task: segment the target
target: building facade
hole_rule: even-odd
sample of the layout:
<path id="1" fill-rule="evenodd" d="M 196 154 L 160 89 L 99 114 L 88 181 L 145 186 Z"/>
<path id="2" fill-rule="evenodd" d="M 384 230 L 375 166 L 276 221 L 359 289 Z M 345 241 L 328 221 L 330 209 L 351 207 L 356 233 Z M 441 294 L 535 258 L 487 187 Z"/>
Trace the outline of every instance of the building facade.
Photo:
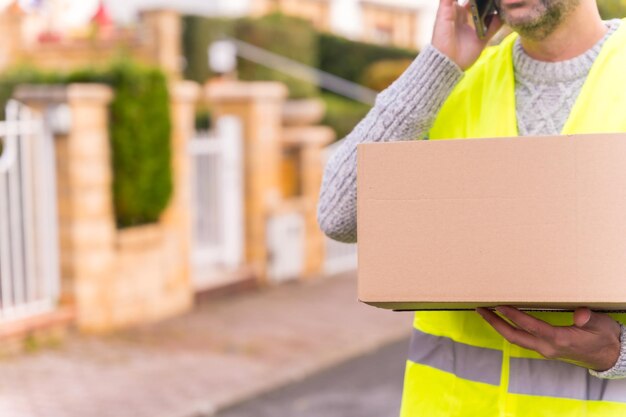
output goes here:
<path id="1" fill-rule="evenodd" d="M 304 18 L 312 22 L 316 28 L 362 41 L 418 50 L 424 47 L 430 41 L 438 3 L 430 0 L 251 0 L 250 9 L 251 14 L 257 16 L 277 12 Z"/>
<path id="2" fill-rule="evenodd" d="M 319 30 L 328 31 L 332 31 L 331 16 L 333 0 L 256 0 L 251 3 L 251 13 L 256 16 L 264 15 L 276 12 L 278 12 L 293 16 L 299 17 L 308 21 Z"/>

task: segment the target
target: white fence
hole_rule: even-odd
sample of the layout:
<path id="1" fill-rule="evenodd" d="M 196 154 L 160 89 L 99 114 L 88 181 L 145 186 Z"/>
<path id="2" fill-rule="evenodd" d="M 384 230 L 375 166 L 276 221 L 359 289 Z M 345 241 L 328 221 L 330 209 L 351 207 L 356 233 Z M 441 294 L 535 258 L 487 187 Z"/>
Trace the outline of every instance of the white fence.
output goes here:
<path id="1" fill-rule="evenodd" d="M 356 270 L 357 266 L 357 245 L 338 242 L 326 237 L 325 240 L 325 250 L 324 273 L 328 275 L 333 275 L 345 272 Z"/>
<path id="2" fill-rule="evenodd" d="M 236 117 L 226 116 L 217 120 L 215 132 L 200 132 L 190 141 L 189 150 L 191 155 L 192 179 L 192 260 L 196 287 L 203 288 L 220 284 L 219 270 L 236 268 L 243 262 L 244 238 L 244 202 L 242 125 Z"/>
<path id="3" fill-rule="evenodd" d="M 0 122 L 0 139 L 2 143 L 2 151 L 0 155 L 0 323 L 46 312 L 55 307 L 59 291 L 59 277 L 54 146 L 52 136 L 47 134 L 42 120 L 34 115 L 29 109 L 12 100 L 6 108 L 6 121 Z"/>
<path id="4" fill-rule="evenodd" d="M 328 275 L 332 275 L 355 270 L 357 267 L 357 244 L 348 244 L 332 240 L 331 238 L 325 237 L 325 250 L 324 273 Z M 336 149 L 340 146 L 342 141 L 338 141 L 325 148 L 325 162 Z"/>

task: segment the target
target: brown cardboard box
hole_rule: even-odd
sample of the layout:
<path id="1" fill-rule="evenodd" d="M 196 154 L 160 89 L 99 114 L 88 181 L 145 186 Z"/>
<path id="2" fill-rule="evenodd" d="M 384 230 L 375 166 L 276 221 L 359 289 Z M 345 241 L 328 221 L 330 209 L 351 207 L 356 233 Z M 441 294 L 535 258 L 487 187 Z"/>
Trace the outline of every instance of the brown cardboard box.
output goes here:
<path id="1" fill-rule="evenodd" d="M 358 145 L 358 256 L 359 300 L 375 306 L 400 310 L 443 309 L 448 310 L 507 304 L 529 309 L 572 309 L 580 305 L 603 310 L 626 310 L 626 134 L 374 143 Z"/>

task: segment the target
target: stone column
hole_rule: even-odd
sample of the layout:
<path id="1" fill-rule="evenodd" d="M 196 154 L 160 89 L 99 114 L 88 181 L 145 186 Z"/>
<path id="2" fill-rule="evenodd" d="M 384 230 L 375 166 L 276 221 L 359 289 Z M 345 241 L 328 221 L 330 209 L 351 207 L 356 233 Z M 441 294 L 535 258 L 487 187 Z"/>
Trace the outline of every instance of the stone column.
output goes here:
<path id="1" fill-rule="evenodd" d="M 323 269 L 325 255 L 324 250 L 324 235 L 317 222 L 317 207 L 323 174 L 324 147 L 334 140 L 335 134 L 331 128 L 324 126 L 293 126 L 285 128 L 283 140 L 286 145 L 299 149 L 300 155 L 300 167 L 299 177 L 301 184 L 301 194 L 300 198 L 304 203 L 304 212 L 306 229 L 305 260 L 303 271 L 304 277 L 309 278 L 319 276 Z"/>
<path id="2" fill-rule="evenodd" d="M 58 199 L 62 302 L 75 306 L 78 325 L 83 330 L 99 330 L 107 326 L 110 320 L 110 292 L 106 285 L 114 274 L 116 229 L 115 225 L 112 194 L 112 176 L 108 127 L 108 106 L 113 96 L 110 87 L 94 84 L 75 84 L 66 86 L 24 86 L 19 88 L 15 95 L 17 99 L 34 109 L 52 115 L 54 110 L 63 110 L 56 115 L 69 115 L 69 126 L 62 127 L 55 137 Z"/>
<path id="3" fill-rule="evenodd" d="M 182 21 L 179 13 L 173 10 L 161 9 L 145 10 L 140 15 L 140 20 L 143 25 L 144 35 L 147 37 L 152 57 L 154 64 L 160 67 L 171 77 L 175 79 L 179 79 L 181 75 L 182 63 Z"/>
<path id="4" fill-rule="evenodd" d="M 25 45 L 22 27 L 26 18 L 15 4 L 0 12 L 0 70 L 4 70 L 12 66 L 22 58 L 23 52 Z"/>
<path id="5" fill-rule="evenodd" d="M 245 82 L 228 81 L 207 85 L 207 97 L 215 119 L 228 114 L 239 117 L 243 124 L 244 143 L 245 225 L 245 260 L 253 269 L 254 274 L 264 282 L 266 278 L 267 260 L 266 227 L 267 217 L 271 210 L 281 199 L 280 167 L 281 159 L 282 108 L 288 93 L 287 88 L 280 82 Z"/>
<path id="6" fill-rule="evenodd" d="M 170 110 L 172 125 L 172 137 L 171 142 L 173 182 L 173 193 L 170 203 L 160 219 L 170 241 L 176 241 L 177 261 L 176 281 L 169 286 L 177 288 L 183 298 L 187 294 L 188 299 L 186 303 L 191 307 L 192 290 L 190 262 L 191 256 L 191 166 L 188 148 L 189 140 L 195 135 L 195 110 L 201 87 L 193 81 L 177 81 L 170 84 Z"/>

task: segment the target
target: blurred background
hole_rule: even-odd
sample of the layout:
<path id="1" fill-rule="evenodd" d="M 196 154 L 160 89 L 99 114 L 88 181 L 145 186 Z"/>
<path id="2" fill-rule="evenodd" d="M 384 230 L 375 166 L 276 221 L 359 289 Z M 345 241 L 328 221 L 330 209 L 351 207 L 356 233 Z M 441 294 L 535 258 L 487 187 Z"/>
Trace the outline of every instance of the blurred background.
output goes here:
<path id="1" fill-rule="evenodd" d="M 316 208 L 325 160 L 370 109 L 377 95 L 401 74 L 430 39 L 437 0 L 1 0 L 0 5 L 0 317 L 0 416 L 59 416 L 397 416 L 411 316 L 361 306 L 356 299 L 356 245 L 330 241 L 317 227 Z M 626 16 L 626 0 L 597 0 L 605 19 Z"/>

